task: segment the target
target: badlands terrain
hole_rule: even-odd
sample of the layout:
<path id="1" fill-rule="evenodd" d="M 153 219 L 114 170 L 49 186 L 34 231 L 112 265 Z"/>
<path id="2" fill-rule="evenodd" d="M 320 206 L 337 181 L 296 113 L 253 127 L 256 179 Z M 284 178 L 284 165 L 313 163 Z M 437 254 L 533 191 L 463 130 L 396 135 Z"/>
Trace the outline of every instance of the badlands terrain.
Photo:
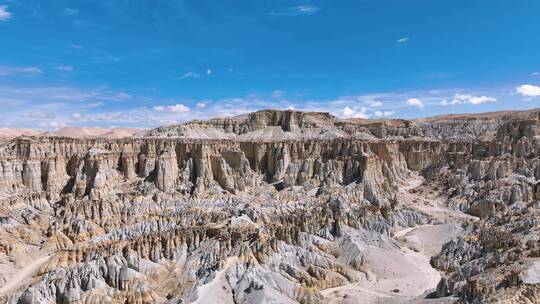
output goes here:
<path id="1" fill-rule="evenodd" d="M 79 131 L 60 135 L 27 133 L 0 143 L 0 303 L 337 303 L 540 303 L 540 110 L 435 117 L 417 120 L 340 120 L 326 113 L 266 110 L 232 118 L 221 118 L 110 136 L 106 132 L 78 139 Z"/>

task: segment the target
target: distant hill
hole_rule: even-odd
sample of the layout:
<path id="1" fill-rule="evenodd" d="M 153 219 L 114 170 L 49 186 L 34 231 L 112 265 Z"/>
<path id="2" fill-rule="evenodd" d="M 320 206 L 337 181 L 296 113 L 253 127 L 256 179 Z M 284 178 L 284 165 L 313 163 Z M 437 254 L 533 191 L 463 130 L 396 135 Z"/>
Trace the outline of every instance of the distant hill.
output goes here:
<path id="1" fill-rule="evenodd" d="M 138 128 L 93 128 L 71 127 L 65 127 L 57 130 L 58 131 L 47 132 L 47 131 L 24 128 L 0 128 L 0 140 L 4 141 L 19 136 L 38 136 L 42 135 L 51 136 L 61 136 L 79 138 L 94 138 L 98 137 L 113 138 L 119 138 L 130 137 L 137 133 L 144 131 L 144 129 Z"/>

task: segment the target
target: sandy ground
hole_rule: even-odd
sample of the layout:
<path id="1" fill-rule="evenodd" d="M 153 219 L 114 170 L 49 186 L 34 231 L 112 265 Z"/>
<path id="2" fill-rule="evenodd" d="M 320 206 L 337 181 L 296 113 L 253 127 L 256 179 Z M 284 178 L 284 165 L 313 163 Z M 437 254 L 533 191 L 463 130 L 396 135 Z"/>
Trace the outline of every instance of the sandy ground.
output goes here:
<path id="1" fill-rule="evenodd" d="M 401 185 L 397 197 L 399 202 L 404 205 L 421 211 L 442 222 L 454 223 L 461 222 L 468 219 L 472 220 L 476 220 L 477 218 L 464 213 L 446 208 L 445 204 L 446 200 L 446 196 L 437 191 L 432 190 L 428 187 L 423 186 L 424 179 L 418 173 L 414 172 L 410 178 L 408 179 L 406 184 Z"/>
<path id="2" fill-rule="evenodd" d="M 420 252 L 428 256 L 432 256 L 440 252 L 442 246 L 452 238 L 460 234 L 463 230 L 460 224 L 456 223 L 446 223 L 448 224 L 434 225 L 424 225 L 418 226 L 398 234 L 396 233 L 395 237 L 403 241 L 407 247 L 417 252 Z"/>
<path id="3" fill-rule="evenodd" d="M 530 263 L 526 266 L 527 270 L 523 273 L 521 278 L 524 283 L 529 284 L 540 284 L 540 260 L 535 259 L 535 260 L 528 262 Z"/>
<path id="4" fill-rule="evenodd" d="M 237 257 L 234 258 L 230 258 L 227 260 L 227 264 L 223 269 L 216 273 L 215 278 L 210 282 L 198 288 L 198 299 L 192 304 L 212 304 L 216 303 L 223 304 L 231 304 L 235 302 L 232 296 L 232 291 L 229 284 L 226 279 L 225 275 L 228 269 L 236 263 Z"/>
<path id="5" fill-rule="evenodd" d="M 392 299 L 398 302 L 413 298 L 422 295 L 428 290 L 434 288 L 440 279 L 440 274 L 429 265 L 429 256 L 414 251 L 405 247 L 399 248 L 379 248 L 371 245 L 366 252 L 366 263 L 365 268 L 369 270 L 367 280 L 360 282 L 326 290 L 321 293 L 329 298 L 328 303 L 381 303 L 382 300 L 388 300 Z"/>
<path id="6" fill-rule="evenodd" d="M 11 277 L 7 278 L 5 286 L 0 287 L 0 295 L 5 294 L 17 289 L 17 288 L 30 281 L 30 280 L 37 272 L 42 265 L 47 262 L 50 256 L 45 256 L 34 259 L 24 266 L 16 271 Z"/>
<path id="7" fill-rule="evenodd" d="M 382 248 L 370 246 L 366 253 L 367 262 L 365 267 L 368 271 L 367 280 L 339 287 L 323 290 L 322 294 L 326 297 L 326 303 L 336 304 L 369 303 L 432 303 L 433 300 L 424 300 L 425 295 L 434 290 L 440 279 L 440 273 L 429 264 L 431 256 L 439 252 L 443 244 L 462 231 L 460 221 L 469 217 L 459 212 L 449 210 L 444 207 L 444 198 L 435 193 L 430 193 L 430 195 L 417 189 L 423 184 L 423 179 L 417 175 L 413 175 L 400 189 L 398 196 L 399 201 L 406 206 L 417 209 L 433 217 L 438 222 L 446 224 L 435 225 L 431 224 L 402 229 L 394 232 L 394 239 L 398 241 L 401 246 L 394 248 Z"/>

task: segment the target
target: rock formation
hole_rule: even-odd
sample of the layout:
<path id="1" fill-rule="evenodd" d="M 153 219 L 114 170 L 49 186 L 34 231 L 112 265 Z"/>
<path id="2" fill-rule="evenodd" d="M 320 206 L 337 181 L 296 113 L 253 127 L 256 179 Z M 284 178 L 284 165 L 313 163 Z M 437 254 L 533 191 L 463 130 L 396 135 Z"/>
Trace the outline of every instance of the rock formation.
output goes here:
<path id="1" fill-rule="evenodd" d="M 263 303 L 356 303 L 354 295 L 379 281 L 380 285 L 400 274 L 384 269 L 384 256 L 418 262 L 424 252 L 440 274 L 425 261 L 433 286 L 400 285 L 375 294 L 391 302 L 454 301 L 477 303 L 534 303 L 540 301 L 540 120 L 538 111 L 501 113 L 416 120 L 339 120 L 328 114 L 265 110 L 234 118 L 199 121 L 147 131 L 130 138 L 19 137 L 0 145 L 0 298 L 2 303 Z M 441 229 L 447 226 L 461 233 L 448 235 L 439 245 L 421 243 L 410 229 Z M 339 293 L 346 288 L 352 290 L 349 295 Z"/>

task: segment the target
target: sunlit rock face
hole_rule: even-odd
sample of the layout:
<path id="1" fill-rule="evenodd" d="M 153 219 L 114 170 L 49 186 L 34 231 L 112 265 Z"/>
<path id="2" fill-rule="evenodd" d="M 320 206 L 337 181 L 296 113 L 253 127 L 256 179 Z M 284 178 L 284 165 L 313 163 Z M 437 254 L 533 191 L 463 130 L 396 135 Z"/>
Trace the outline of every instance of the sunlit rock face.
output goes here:
<path id="1" fill-rule="evenodd" d="M 456 225 L 464 230 L 441 247 L 431 259 L 431 264 L 444 273 L 439 283 L 432 286 L 430 297 L 446 297 L 445 301 L 522 303 L 538 301 L 539 218 L 540 176 L 538 113 L 534 111 L 487 116 L 427 119 L 422 121 L 388 120 L 339 120 L 326 113 L 266 110 L 234 118 L 200 121 L 152 130 L 126 139 L 81 139 L 62 137 L 20 137 L 0 145 L 0 258 L 6 266 L 0 273 L 0 299 L 5 303 L 270 303 L 349 303 L 347 297 L 338 298 L 328 290 L 380 280 L 372 252 L 399 252 L 402 245 L 395 236 L 396 231 L 420 225 L 429 227 L 452 222 L 452 217 L 440 217 L 410 200 L 404 189 L 416 177 L 423 176 L 425 187 L 442 194 L 444 212 L 471 217 Z M 430 293 L 427 287 L 415 295 L 392 295 L 399 291 L 388 290 L 390 300 L 420 301 Z"/>

